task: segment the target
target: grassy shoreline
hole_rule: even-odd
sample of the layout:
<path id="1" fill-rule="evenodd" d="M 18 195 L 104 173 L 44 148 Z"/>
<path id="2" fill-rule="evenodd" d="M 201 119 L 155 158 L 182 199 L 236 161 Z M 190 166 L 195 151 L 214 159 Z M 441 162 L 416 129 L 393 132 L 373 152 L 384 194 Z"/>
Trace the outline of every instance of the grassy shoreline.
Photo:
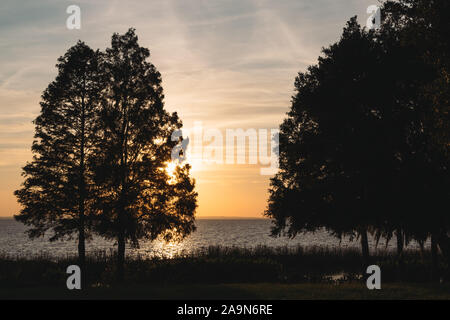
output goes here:
<path id="1" fill-rule="evenodd" d="M 258 247 L 251 249 L 232 247 L 211 247 L 191 253 L 168 258 L 149 258 L 135 257 L 127 259 L 125 285 L 118 286 L 115 282 L 115 256 L 104 252 L 88 255 L 85 272 L 86 288 L 80 293 L 69 292 L 66 288 L 66 268 L 72 264 L 78 264 L 75 257 L 53 259 L 47 256 L 25 258 L 0 256 L 0 299 L 26 298 L 127 298 L 174 299 L 181 298 L 204 299 L 208 298 L 229 299 L 340 299 L 378 298 L 385 299 L 450 299 L 450 285 L 432 282 L 430 251 L 405 251 L 400 262 L 395 253 L 390 251 L 373 253 L 372 264 L 379 265 L 382 271 L 382 293 L 369 293 L 361 276 L 363 268 L 360 252 L 356 249 L 304 248 L 299 246 L 295 248 L 279 247 L 280 248 Z M 448 272 L 448 266 L 441 263 L 439 267 L 441 275 Z"/>

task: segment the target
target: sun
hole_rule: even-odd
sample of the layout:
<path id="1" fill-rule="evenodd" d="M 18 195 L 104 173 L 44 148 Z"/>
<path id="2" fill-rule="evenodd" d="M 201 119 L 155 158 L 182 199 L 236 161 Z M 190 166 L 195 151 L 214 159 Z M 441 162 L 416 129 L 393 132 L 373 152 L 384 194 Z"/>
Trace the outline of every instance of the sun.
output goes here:
<path id="1" fill-rule="evenodd" d="M 166 163 L 166 165 L 165 170 L 170 179 L 170 182 L 174 182 L 176 178 L 176 170 L 177 168 L 180 164 L 178 161 L 170 161 Z M 190 172 L 196 172 L 201 170 L 202 163 L 201 159 L 197 159 L 188 155 L 186 161 L 182 163 L 181 162 L 181 166 L 187 163 L 191 166 Z"/>
<path id="2" fill-rule="evenodd" d="M 192 172 L 200 171 L 202 166 L 202 161 L 201 157 L 197 157 L 189 153 L 188 153 L 186 158 L 186 162 L 190 164 L 191 168 L 190 172 L 191 171 Z"/>
<path id="3" fill-rule="evenodd" d="M 177 167 L 177 163 L 172 161 L 170 161 L 169 163 L 168 161 L 166 168 L 166 172 L 171 179 L 172 180 L 174 180 L 176 177 L 175 172 Z"/>

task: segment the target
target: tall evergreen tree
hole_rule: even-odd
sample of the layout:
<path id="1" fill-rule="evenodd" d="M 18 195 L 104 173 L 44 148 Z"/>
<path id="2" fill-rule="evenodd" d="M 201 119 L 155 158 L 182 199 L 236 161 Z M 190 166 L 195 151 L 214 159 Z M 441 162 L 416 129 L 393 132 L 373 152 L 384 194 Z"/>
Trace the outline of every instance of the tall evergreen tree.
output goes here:
<path id="1" fill-rule="evenodd" d="M 51 241 L 78 235 L 78 252 L 80 265 L 84 266 L 85 254 L 85 240 L 89 233 L 90 221 L 94 213 L 93 200 L 95 196 L 95 189 L 92 184 L 93 172 L 90 164 L 96 140 L 96 124 L 102 93 L 102 76 L 99 70 L 100 53 L 94 51 L 81 41 L 74 45 L 57 61 L 58 75 L 43 93 L 40 114 L 34 121 L 36 132 L 32 147 L 33 160 L 23 168 L 24 184 L 15 193 L 22 208 L 20 214 L 16 215 L 15 219 L 31 227 L 28 232 L 31 238 L 42 236 L 50 229 L 53 233 Z"/>
<path id="2" fill-rule="evenodd" d="M 184 237 L 195 230 L 194 219 L 197 194 L 194 190 L 194 182 L 189 176 L 189 165 L 178 164 L 174 173 L 170 176 L 166 168 L 171 159 L 172 149 L 179 143 L 171 139 L 173 131 L 181 129 L 182 124 L 176 113 L 169 114 L 164 108 L 161 75 L 147 59 L 150 55 L 149 50 L 140 46 L 133 28 L 123 35 L 113 34 L 111 47 L 106 50 L 103 68 L 108 75 L 106 99 L 102 114 L 103 137 L 98 152 L 97 182 L 101 190 L 98 200 L 99 207 L 102 212 L 97 230 L 103 236 L 117 240 L 118 248 L 118 279 L 122 280 L 124 276 L 125 245 L 128 242 L 135 246 L 139 246 L 139 240 L 144 238 L 153 240 L 160 236 L 168 240 Z"/>

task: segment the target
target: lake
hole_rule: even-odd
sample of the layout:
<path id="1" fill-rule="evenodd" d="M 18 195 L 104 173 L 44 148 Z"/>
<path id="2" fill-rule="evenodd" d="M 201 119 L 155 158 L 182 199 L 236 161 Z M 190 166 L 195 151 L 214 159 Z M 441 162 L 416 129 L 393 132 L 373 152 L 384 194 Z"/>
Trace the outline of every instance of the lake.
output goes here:
<path id="1" fill-rule="evenodd" d="M 210 246 L 224 246 L 229 247 L 233 246 L 250 248 L 258 246 L 278 247 L 282 246 L 295 247 L 299 245 L 306 247 L 317 246 L 333 248 L 359 248 L 359 241 L 350 242 L 347 238 L 341 242 L 324 231 L 299 235 L 294 239 L 269 237 L 271 224 L 270 220 L 258 219 L 198 219 L 197 224 L 197 231 L 180 243 L 171 243 L 167 244 L 162 241 L 142 241 L 139 249 L 127 248 L 127 255 L 171 257 L 176 254 L 187 253 Z M 77 251 L 77 244 L 75 239 L 70 241 L 60 241 L 49 243 L 48 236 L 34 240 L 29 240 L 25 232 L 27 228 L 22 224 L 12 219 L 0 219 L 0 254 L 17 257 L 29 257 L 44 254 L 54 257 L 60 257 L 76 255 Z M 102 239 L 97 236 L 86 244 L 87 252 L 103 250 L 109 251 L 115 248 L 115 242 Z M 395 238 L 388 244 L 387 250 L 395 250 L 396 243 Z M 381 240 L 378 246 L 377 250 L 385 250 L 385 241 Z M 375 239 L 369 238 L 371 250 L 375 249 Z M 417 243 L 413 242 L 407 248 L 418 248 Z"/>

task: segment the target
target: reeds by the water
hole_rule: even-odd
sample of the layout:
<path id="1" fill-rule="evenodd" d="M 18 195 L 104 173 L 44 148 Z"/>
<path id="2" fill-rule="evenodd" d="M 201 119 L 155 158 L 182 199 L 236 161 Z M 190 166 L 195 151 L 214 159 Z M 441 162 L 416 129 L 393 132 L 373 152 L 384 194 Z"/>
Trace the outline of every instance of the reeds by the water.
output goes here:
<path id="1" fill-rule="evenodd" d="M 304 282 L 353 281 L 359 279 L 363 268 L 361 254 L 357 249 L 313 247 L 280 247 L 274 248 L 263 246 L 250 248 L 211 246 L 191 252 L 184 252 L 171 258 L 146 257 L 136 256 L 126 258 L 126 282 L 131 283 L 147 283 L 151 284 L 172 283 L 240 283 L 273 282 L 299 283 Z M 43 286 L 64 285 L 67 277 L 66 268 L 72 264 L 77 264 L 77 258 L 72 256 L 53 258 L 43 253 L 32 257 L 15 257 L 0 255 L 0 286 Z M 381 266 L 383 282 L 396 282 L 400 281 L 417 282 L 425 282 L 431 279 L 431 260 L 429 251 L 422 252 L 413 250 L 405 250 L 400 260 L 393 251 L 377 251 L 372 254 L 371 263 Z M 113 283 L 115 278 L 115 252 L 96 251 L 89 254 L 86 261 L 85 279 L 91 286 L 107 286 Z M 448 266 L 441 264 L 440 269 L 447 270 Z"/>

